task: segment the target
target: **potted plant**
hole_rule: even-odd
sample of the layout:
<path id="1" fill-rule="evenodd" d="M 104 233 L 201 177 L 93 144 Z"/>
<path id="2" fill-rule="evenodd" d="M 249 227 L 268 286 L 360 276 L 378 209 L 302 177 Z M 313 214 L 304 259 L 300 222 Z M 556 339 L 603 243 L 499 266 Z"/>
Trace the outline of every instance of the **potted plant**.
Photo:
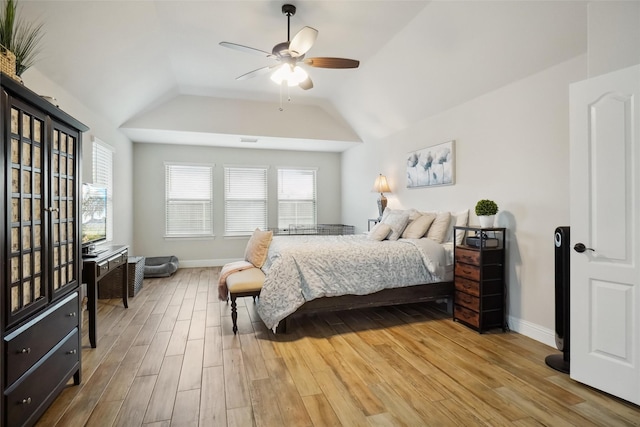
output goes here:
<path id="1" fill-rule="evenodd" d="M 475 207 L 475 212 L 479 219 L 481 227 L 485 228 L 492 227 L 494 223 L 495 217 L 498 211 L 498 206 L 493 200 L 483 199 L 478 201 Z"/>
<path id="2" fill-rule="evenodd" d="M 18 13 L 17 4 L 17 0 L 6 0 L 4 4 L 4 8 L 0 8 L 0 44 L 13 53 L 16 58 L 16 69 L 15 73 L 18 77 L 31 66 L 32 66 L 39 52 L 39 45 L 44 34 L 42 23 L 30 23 L 22 20 Z"/>

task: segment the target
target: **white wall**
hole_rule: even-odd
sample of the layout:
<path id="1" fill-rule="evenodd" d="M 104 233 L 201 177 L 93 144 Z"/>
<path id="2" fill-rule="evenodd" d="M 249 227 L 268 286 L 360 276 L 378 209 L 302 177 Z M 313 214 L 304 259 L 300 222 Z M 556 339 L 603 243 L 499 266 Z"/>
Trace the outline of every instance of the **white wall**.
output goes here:
<path id="1" fill-rule="evenodd" d="M 117 125 L 110 123 L 104 118 L 97 115 L 62 88 L 51 81 L 33 66 L 22 75 L 25 85 L 38 94 L 55 98 L 60 108 L 90 128 L 83 136 L 82 182 L 92 182 L 92 172 L 91 141 L 94 136 L 115 148 L 114 159 L 114 187 L 113 191 L 114 205 L 114 243 L 130 245 L 130 251 L 134 252 L 133 239 L 132 173 L 133 154 L 131 141 L 119 130 Z"/>
<path id="2" fill-rule="evenodd" d="M 243 258 L 247 237 L 224 237 L 224 211 L 223 166 L 228 165 L 268 165 L 269 195 L 268 227 L 277 227 L 277 206 L 276 167 L 317 167 L 317 178 L 318 223 L 341 223 L 341 157 L 339 153 L 331 153 L 221 148 L 159 144 L 135 143 L 134 148 L 134 173 L 133 177 L 134 199 L 134 240 L 137 254 L 147 256 L 175 255 L 179 258 L 181 267 L 206 266 L 220 266 L 227 262 Z M 214 238 L 196 239 L 165 239 L 165 180 L 164 164 L 168 162 L 214 163 Z"/>
<path id="3" fill-rule="evenodd" d="M 500 208 L 497 224 L 508 228 L 507 282 L 508 286 L 507 309 L 510 327 L 550 345 L 554 344 L 554 269 L 553 234 L 556 227 L 569 224 L 569 115 L 568 84 L 586 78 L 586 59 L 583 55 L 441 113 L 421 120 L 384 139 L 367 141 L 361 146 L 349 150 L 343 154 L 343 181 L 354 183 L 343 187 L 343 220 L 366 229 L 366 219 L 377 217 L 376 196 L 370 190 L 377 173 L 387 174 L 393 193 L 388 196 L 390 207 L 457 211 L 474 207 L 478 199 L 487 198 L 495 200 Z M 406 158 L 408 152 L 444 142 L 455 139 L 456 163 L 455 186 L 406 189 Z M 477 225 L 477 218 L 473 214 L 471 221 Z"/>
<path id="4" fill-rule="evenodd" d="M 588 6 L 588 76 L 592 77 L 628 67 L 640 63 L 640 1 L 591 1 Z"/>

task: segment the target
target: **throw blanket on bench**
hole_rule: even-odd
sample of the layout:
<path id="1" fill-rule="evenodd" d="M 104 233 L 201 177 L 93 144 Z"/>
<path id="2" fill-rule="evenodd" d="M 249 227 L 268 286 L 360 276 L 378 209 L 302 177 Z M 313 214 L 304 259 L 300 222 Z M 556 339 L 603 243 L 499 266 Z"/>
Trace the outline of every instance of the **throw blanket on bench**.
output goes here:
<path id="1" fill-rule="evenodd" d="M 227 277 L 233 273 L 255 267 L 252 263 L 245 261 L 236 261 L 224 265 L 220 273 L 218 286 L 219 298 L 222 301 L 226 301 L 228 297 L 228 290 L 226 282 Z"/>

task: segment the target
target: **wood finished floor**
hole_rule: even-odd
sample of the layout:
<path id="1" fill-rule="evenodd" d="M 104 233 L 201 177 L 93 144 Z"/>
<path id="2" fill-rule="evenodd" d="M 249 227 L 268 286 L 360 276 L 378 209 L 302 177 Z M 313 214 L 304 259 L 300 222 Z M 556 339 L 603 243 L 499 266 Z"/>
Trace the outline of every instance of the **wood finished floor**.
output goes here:
<path id="1" fill-rule="evenodd" d="M 640 408 L 582 385 L 547 367 L 543 360 L 553 349 L 516 333 L 478 334 L 453 321 L 431 306 L 414 305 L 364 310 L 304 318 L 294 323 L 294 334 L 274 335 L 263 326 L 255 311 L 251 298 L 239 299 L 239 335 L 233 336 L 229 306 L 216 300 L 218 269 L 180 269 L 171 279 L 145 279 L 142 291 L 129 300 L 129 309 L 124 309 L 120 300 L 99 300 L 98 348 L 89 348 L 84 315 L 81 386 L 68 386 L 39 421 L 38 426 L 284 426 L 571 426 L 617 426 L 640 425 Z"/>

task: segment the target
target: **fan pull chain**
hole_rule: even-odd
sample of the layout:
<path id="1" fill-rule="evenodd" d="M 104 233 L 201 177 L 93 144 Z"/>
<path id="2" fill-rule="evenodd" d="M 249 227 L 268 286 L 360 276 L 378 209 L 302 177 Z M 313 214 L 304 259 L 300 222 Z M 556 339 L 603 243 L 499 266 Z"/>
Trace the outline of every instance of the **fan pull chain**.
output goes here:
<path id="1" fill-rule="evenodd" d="M 291 103 L 291 96 L 290 92 L 291 90 L 289 85 L 288 84 L 287 80 L 283 80 L 280 86 L 280 100 L 279 111 L 284 111 L 283 102 L 283 87 L 287 86 L 287 101 Z"/>
<path id="2" fill-rule="evenodd" d="M 283 81 L 280 86 L 280 102 L 279 111 L 284 111 L 282 100 L 283 100 L 283 85 L 287 83 L 284 81 Z"/>

